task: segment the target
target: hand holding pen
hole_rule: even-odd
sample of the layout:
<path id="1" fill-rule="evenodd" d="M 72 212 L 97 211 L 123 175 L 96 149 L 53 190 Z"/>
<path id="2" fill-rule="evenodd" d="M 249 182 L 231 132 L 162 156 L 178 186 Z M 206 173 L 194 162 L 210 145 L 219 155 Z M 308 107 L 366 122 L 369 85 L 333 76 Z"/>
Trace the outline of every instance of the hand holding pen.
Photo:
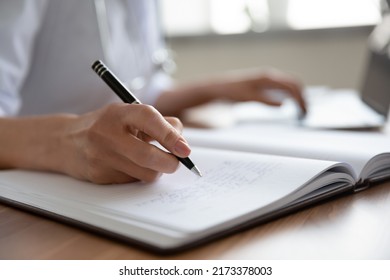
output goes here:
<path id="1" fill-rule="evenodd" d="M 186 156 L 182 156 L 183 152 L 189 154 L 189 148 L 186 142 L 182 136 L 177 137 L 177 135 L 172 137 L 177 138 L 173 148 L 173 152 L 168 146 L 164 145 L 164 141 L 169 137 L 167 136 L 161 138 L 163 139 L 159 141 L 161 137 L 158 132 L 160 126 L 161 129 L 165 127 L 163 123 L 163 117 L 154 109 L 150 106 L 146 106 L 147 110 L 154 111 L 155 117 L 147 125 L 142 132 L 147 134 L 149 138 L 157 140 L 161 144 L 166 148 L 172 152 L 178 160 L 194 173 L 199 176 L 202 176 L 199 170 L 190 159 Z M 123 102 L 131 104 L 142 104 L 119 80 L 101 61 L 98 60 L 93 63 L 92 68 L 106 83 L 122 100 Z M 173 126 L 170 133 L 174 136 L 175 134 Z M 153 131 L 153 133 L 148 133 L 148 131 Z"/>

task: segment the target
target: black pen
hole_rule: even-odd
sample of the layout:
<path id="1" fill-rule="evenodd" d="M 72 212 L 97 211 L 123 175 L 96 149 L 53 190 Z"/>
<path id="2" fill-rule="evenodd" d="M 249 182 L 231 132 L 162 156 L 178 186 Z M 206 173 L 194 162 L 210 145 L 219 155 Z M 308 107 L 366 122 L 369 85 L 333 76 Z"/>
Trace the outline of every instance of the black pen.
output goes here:
<path id="1" fill-rule="evenodd" d="M 131 104 L 141 104 L 141 102 L 129 91 L 111 71 L 99 60 L 97 60 L 92 64 L 92 68 L 103 80 L 121 99 L 123 102 Z M 200 171 L 189 158 L 181 158 L 177 156 L 175 157 L 182 163 L 191 171 L 195 174 L 201 177 L 202 175 Z"/>

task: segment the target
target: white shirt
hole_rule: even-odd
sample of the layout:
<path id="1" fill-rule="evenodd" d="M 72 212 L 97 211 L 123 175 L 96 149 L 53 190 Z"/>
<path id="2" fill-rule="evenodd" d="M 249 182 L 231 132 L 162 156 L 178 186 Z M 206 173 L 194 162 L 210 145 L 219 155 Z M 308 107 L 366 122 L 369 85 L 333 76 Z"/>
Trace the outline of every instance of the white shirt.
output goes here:
<path id="1" fill-rule="evenodd" d="M 163 42 L 156 17 L 156 6 L 153 0 L 108 0 L 101 2 L 107 6 L 105 16 L 98 16 L 96 5 L 99 0 L 82 1 L 72 0 L 6 0 L 0 2 L 0 116 L 45 114 L 62 112 L 83 113 L 99 108 L 111 102 L 119 100 L 115 95 L 91 69 L 92 63 L 97 59 L 102 59 L 121 80 L 128 84 L 137 77 L 146 77 L 147 85 L 136 93 L 142 102 L 152 104 L 161 90 L 169 85 L 170 78 L 153 64 L 154 54 L 165 47 Z M 102 38 L 104 27 L 110 31 Z"/>

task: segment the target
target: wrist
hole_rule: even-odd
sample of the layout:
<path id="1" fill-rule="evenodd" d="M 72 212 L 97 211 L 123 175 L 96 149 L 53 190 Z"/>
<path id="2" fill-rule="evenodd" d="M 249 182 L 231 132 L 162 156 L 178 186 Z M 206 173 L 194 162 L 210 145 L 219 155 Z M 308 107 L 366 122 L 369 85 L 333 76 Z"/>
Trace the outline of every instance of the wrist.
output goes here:
<path id="1" fill-rule="evenodd" d="M 67 151 L 64 151 L 64 147 L 68 146 L 66 134 L 67 128 L 74 119 L 75 115 L 69 115 L 64 114 L 57 115 L 34 117 L 2 119 L 1 124 L 2 131 L 6 131 L 1 138 L 1 146 L 0 153 L 1 157 L 0 164 L 0 168 L 17 168 L 35 170 L 43 170 L 61 172 L 63 167 L 64 161 L 66 161 Z"/>
<path id="2" fill-rule="evenodd" d="M 35 167 L 39 169 L 63 173 L 67 173 L 67 167 L 71 157 L 74 153 L 72 147 L 71 129 L 78 118 L 76 115 L 64 114 L 52 116 L 40 125 L 43 135 L 47 135 L 44 138 L 40 137 L 36 140 L 38 141 L 36 146 L 40 148 L 35 156 L 38 159 L 37 162 L 32 164 L 33 168 Z"/>

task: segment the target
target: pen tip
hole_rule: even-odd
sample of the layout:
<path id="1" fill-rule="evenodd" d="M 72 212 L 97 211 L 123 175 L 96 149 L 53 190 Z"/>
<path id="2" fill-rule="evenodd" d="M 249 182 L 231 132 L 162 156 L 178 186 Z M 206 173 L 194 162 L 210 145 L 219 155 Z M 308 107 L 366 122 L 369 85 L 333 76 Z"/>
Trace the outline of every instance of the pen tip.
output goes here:
<path id="1" fill-rule="evenodd" d="M 199 169 L 195 166 L 190 170 L 193 172 L 193 173 L 200 177 L 202 177 L 202 174 Z"/>

